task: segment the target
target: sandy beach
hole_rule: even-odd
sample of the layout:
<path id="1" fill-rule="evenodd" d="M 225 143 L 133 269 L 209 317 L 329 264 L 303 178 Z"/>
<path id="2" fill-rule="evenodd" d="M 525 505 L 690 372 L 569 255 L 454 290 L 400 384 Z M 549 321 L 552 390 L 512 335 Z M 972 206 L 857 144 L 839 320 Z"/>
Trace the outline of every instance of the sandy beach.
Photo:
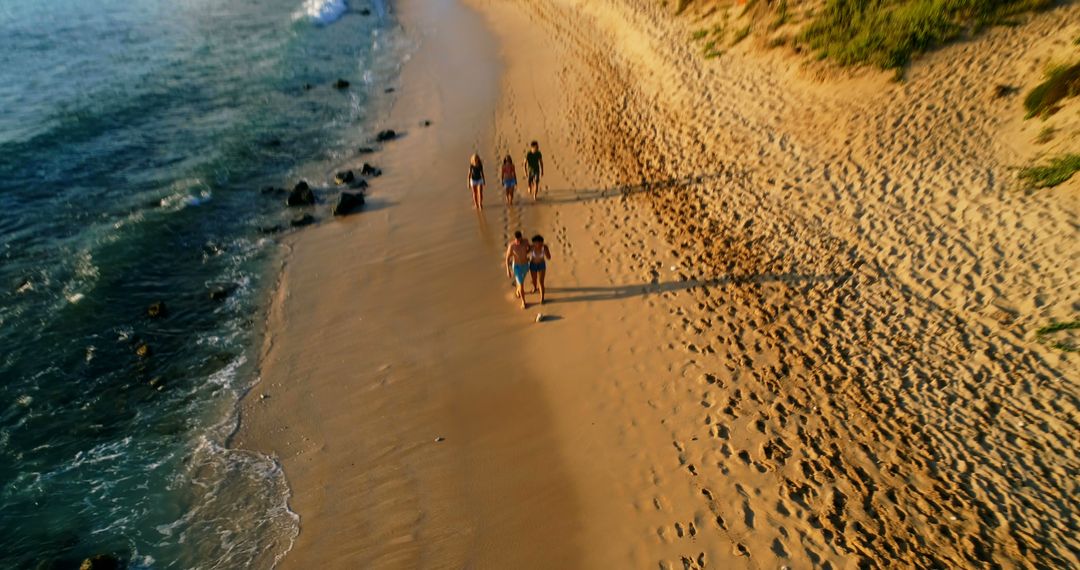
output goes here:
<path id="1" fill-rule="evenodd" d="M 762 54 L 748 45 L 708 60 L 687 39 L 691 24 L 657 2 L 638 0 L 401 0 L 396 14 L 419 48 L 403 69 L 395 105 L 381 123 L 405 134 L 372 157 L 387 173 L 372 184 L 366 212 L 289 235 L 261 358 L 261 381 L 242 403 L 242 425 L 232 444 L 278 457 L 288 478 L 301 533 L 280 568 L 1077 568 L 1077 355 L 1037 341 L 1035 329 L 1080 313 L 1080 250 L 1077 245 L 1080 181 L 1074 179 L 1048 192 L 1024 192 L 1014 170 L 1033 156 L 1019 98 L 991 97 L 994 84 L 1029 85 L 1049 56 L 1080 35 L 1080 6 L 1071 4 L 948 47 L 914 63 L 902 84 L 878 72 L 822 80 L 792 55 Z M 552 249 L 549 304 L 519 310 L 501 265 L 505 244 L 516 229 L 544 235 Z M 540 140 L 548 172 L 539 202 L 502 205 L 497 156 L 510 152 L 518 162 L 529 140 Z M 465 165 L 474 150 L 484 158 L 489 183 L 484 212 L 470 210 Z"/>

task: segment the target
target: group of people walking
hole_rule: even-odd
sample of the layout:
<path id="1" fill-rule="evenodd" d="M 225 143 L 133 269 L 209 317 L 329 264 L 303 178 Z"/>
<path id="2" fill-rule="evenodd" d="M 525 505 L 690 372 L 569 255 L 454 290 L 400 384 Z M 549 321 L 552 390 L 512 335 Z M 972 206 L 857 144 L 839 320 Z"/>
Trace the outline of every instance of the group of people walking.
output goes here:
<path id="1" fill-rule="evenodd" d="M 525 285 L 531 275 L 532 293 L 539 293 L 541 305 L 546 301 L 545 281 L 547 266 L 547 261 L 551 259 L 551 253 L 542 236 L 536 235 L 527 241 L 521 231 L 515 231 L 513 240 L 507 246 L 505 257 L 506 276 L 513 279 L 515 290 L 515 297 L 519 300 L 522 310 L 527 308 Z M 537 141 L 532 141 L 525 153 L 524 159 L 528 188 L 533 200 L 537 199 L 544 170 L 543 157 Z M 468 173 L 468 184 L 471 189 L 474 209 L 483 210 L 483 192 L 486 183 L 483 164 L 478 154 L 474 153 L 470 158 Z M 507 206 L 512 205 L 517 184 L 517 171 L 511 155 L 507 154 L 502 161 L 500 177 Z"/>
<path id="2" fill-rule="evenodd" d="M 528 188 L 531 196 L 535 202 L 539 191 L 541 180 L 544 173 L 543 157 L 537 141 L 532 141 L 524 157 Z M 486 184 L 483 163 L 478 154 L 473 154 L 470 159 L 468 171 L 468 184 L 471 189 L 474 209 L 483 210 L 483 192 Z M 511 155 L 507 154 L 503 159 L 500 174 L 500 178 L 504 191 L 505 203 L 512 206 L 517 185 L 517 171 Z"/>

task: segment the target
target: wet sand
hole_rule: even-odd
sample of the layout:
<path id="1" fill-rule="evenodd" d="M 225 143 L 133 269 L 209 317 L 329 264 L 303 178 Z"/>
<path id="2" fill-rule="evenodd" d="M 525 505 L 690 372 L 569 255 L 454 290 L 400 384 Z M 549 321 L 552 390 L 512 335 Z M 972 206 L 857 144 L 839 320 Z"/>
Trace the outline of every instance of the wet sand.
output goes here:
<path id="1" fill-rule="evenodd" d="M 1080 194 L 1075 179 L 1051 195 L 1019 193 L 1009 176 L 1022 153 L 998 135 L 1011 130 L 1019 102 L 987 98 L 988 85 L 1029 81 L 1038 67 L 1025 58 L 1049 40 L 1075 38 L 1075 5 L 1018 28 L 999 28 L 915 65 L 904 85 L 873 75 L 826 85 L 804 77 L 789 60 L 758 57 L 748 48 L 708 62 L 687 41 L 688 25 L 647 0 L 468 0 L 403 1 L 401 19 L 423 41 L 405 70 L 399 101 L 385 125 L 409 131 L 377 157 L 388 173 L 373 187 L 369 212 L 294 235 L 272 315 L 261 383 L 246 401 L 240 443 L 278 455 L 290 479 L 302 534 L 282 567 L 461 568 L 1027 567 L 1076 565 L 1075 497 L 1077 372 L 1075 357 L 1033 340 L 1034 328 L 1075 314 L 1079 271 L 1075 236 Z M 465 157 L 478 149 L 494 182 L 501 153 L 519 156 L 533 138 L 540 140 L 549 172 L 540 202 L 506 209 L 492 184 L 483 216 L 469 211 Z M 504 243 L 516 228 L 544 234 L 552 248 L 550 304 L 524 312 L 517 309 L 500 264 Z"/>
<path id="2" fill-rule="evenodd" d="M 342 567 L 417 568 L 538 564 L 543 567 L 573 567 L 578 547 L 565 530 L 579 517 L 574 492 L 551 434 L 550 404 L 521 355 L 524 332 L 533 326 L 532 317 L 513 307 L 501 264 L 510 222 L 492 187 L 488 192 L 486 213 L 472 212 L 465 180 L 468 156 L 476 149 L 483 153 L 493 178 L 491 114 L 498 91 L 499 66 L 492 41 L 477 16 L 455 2 L 401 2 L 399 15 L 422 46 L 405 68 L 397 101 L 384 126 L 406 133 L 377 155 L 361 157 L 378 163 L 387 174 L 373 181 L 364 213 L 326 223 L 289 238 L 282 278 L 272 305 L 260 385 L 245 402 L 238 445 L 277 454 L 293 487 L 292 507 L 301 517 L 301 534 L 282 568 Z M 535 533 L 537 520 L 562 521 L 544 533 Z"/>

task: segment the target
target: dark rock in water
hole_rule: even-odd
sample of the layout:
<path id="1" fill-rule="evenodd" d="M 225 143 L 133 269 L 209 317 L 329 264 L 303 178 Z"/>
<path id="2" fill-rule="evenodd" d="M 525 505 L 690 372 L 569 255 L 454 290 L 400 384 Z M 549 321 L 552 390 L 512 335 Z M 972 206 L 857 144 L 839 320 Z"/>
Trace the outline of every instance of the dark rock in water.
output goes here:
<path id="1" fill-rule="evenodd" d="M 361 147 L 357 149 L 358 154 L 370 154 L 376 152 L 376 149 L 369 147 Z"/>
<path id="2" fill-rule="evenodd" d="M 168 317 L 168 309 L 166 305 L 163 301 L 159 301 L 150 305 L 147 309 L 147 316 L 152 319 Z"/>
<path id="3" fill-rule="evenodd" d="M 366 8 L 358 10 L 358 13 L 363 16 L 370 16 L 371 14 L 371 10 Z"/>
<path id="4" fill-rule="evenodd" d="M 304 214 L 290 221 L 290 225 L 295 228 L 307 226 L 312 224 L 316 221 L 314 217 L 310 214 Z"/>
<path id="5" fill-rule="evenodd" d="M 357 179 L 349 184 L 349 188 L 354 189 L 366 189 L 369 185 L 367 181 L 363 179 Z"/>
<path id="6" fill-rule="evenodd" d="M 313 85 L 309 83 L 305 83 L 303 86 L 303 90 L 307 91 L 313 89 L 314 86 Z"/>
<path id="7" fill-rule="evenodd" d="M 256 229 L 261 234 L 266 235 L 270 235 L 275 234 L 281 232 L 284 228 L 279 225 L 275 225 L 271 226 L 261 226 Z"/>
<path id="8" fill-rule="evenodd" d="M 381 131 L 376 135 L 376 142 L 383 142 L 390 141 L 396 138 L 398 135 L 395 130 L 389 129 Z"/>
<path id="9" fill-rule="evenodd" d="M 429 127 L 432 125 L 432 121 L 430 120 L 424 120 L 419 124 L 423 127 Z"/>
<path id="10" fill-rule="evenodd" d="M 315 205 L 315 196 L 308 184 L 304 181 L 299 181 L 286 199 L 286 205 L 291 207 L 295 206 Z"/>
<path id="11" fill-rule="evenodd" d="M 344 216 L 362 207 L 364 203 L 364 194 L 357 192 L 342 192 L 339 197 L 338 201 L 333 208 L 333 215 L 338 216 Z"/>
<path id="12" fill-rule="evenodd" d="M 282 188 L 279 188 L 271 186 L 266 186 L 268 187 L 263 187 L 260 191 L 261 194 L 266 195 L 273 195 L 282 194 L 286 192 L 286 190 Z"/>
<path id="13" fill-rule="evenodd" d="M 137 346 L 135 351 L 136 355 L 142 358 L 149 358 L 152 354 L 152 350 L 148 344 L 142 343 Z"/>
<path id="14" fill-rule="evenodd" d="M 395 88 L 391 87 L 384 89 L 384 92 L 387 93 L 393 93 L 397 90 Z"/>
<path id="15" fill-rule="evenodd" d="M 350 87 L 350 83 L 346 80 L 339 78 L 333 85 L 334 88 L 339 89 L 345 89 Z"/>
<path id="16" fill-rule="evenodd" d="M 79 567 L 79 570 L 121 570 L 122 566 L 121 562 L 116 556 L 109 554 L 101 554 L 85 559 Z"/>
<path id="17" fill-rule="evenodd" d="M 355 176 L 352 170 L 347 170 L 342 172 L 338 172 L 335 177 L 335 182 L 340 185 L 350 183 L 354 181 Z"/>
<path id="18" fill-rule="evenodd" d="M 265 146 L 272 148 L 280 147 L 282 145 L 282 141 L 279 139 L 273 138 L 275 139 L 269 139 L 264 142 Z"/>
<path id="19" fill-rule="evenodd" d="M 208 293 L 210 299 L 216 301 L 222 301 L 232 294 L 238 287 L 238 285 L 231 283 L 219 283 L 211 286 Z"/>
<path id="20" fill-rule="evenodd" d="M 381 175 L 382 173 L 381 169 L 375 167 L 367 163 L 364 163 L 361 169 L 361 175 L 366 176 L 377 177 Z"/>

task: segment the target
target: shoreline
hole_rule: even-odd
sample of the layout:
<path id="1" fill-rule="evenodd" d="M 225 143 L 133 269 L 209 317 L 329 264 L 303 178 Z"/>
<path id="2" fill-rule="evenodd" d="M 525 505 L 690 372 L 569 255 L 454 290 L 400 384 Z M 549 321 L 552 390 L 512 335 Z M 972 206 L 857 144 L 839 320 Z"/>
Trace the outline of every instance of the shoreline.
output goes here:
<path id="1" fill-rule="evenodd" d="M 559 533 L 541 540 L 524 540 L 529 519 L 499 512 L 494 497 L 516 496 L 535 513 L 551 509 L 550 519 L 574 520 L 572 493 L 561 479 L 555 446 L 546 441 L 544 396 L 510 358 L 522 315 L 504 312 L 498 266 L 506 219 L 499 216 L 495 184 L 489 186 L 478 236 L 457 244 L 442 237 L 476 231 L 478 220 L 464 208 L 468 192 L 455 193 L 458 168 L 473 150 L 490 148 L 491 128 L 482 125 L 497 96 L 497 67 L 476 16 L 454 2 L 423 6 L 405 2 L 397 15 L 421 44 L 403 71 L 397 98 L 384 126 L 405 133 L 374 157 L 387 174 L 373 181 L 365 211 L 292 235 L 285 241 L 291 249 L 271 310 L 260 384 L 243 401 L 243 421 L 233 445 L 269 453 L 284 465 L 292 491 L 291 508 L 301 515 L 301 532 L 281 567 L 311 567 L 348 559 L 362 565 L 415 567 L 422 560 L 508 560 L 500 548 L 476 548 L 473 543 L 501 544 L 516 539 L 518 557 L 565 567 L 576 558 L 569 536 Z M 459 348 L 438 329 L 455 329 L 483 343 L 482 349 Z M 550 473 L 530 484 L 505 487 L 506 474 L 530 470 Z M 377 363 L 350 353 L 352 346 L 340 338 L 349 338 L 378 355 Z M 440 93 L 440 82 L 467 81 L 468 93 Z M 426 296 L 435 296 L 422 315 L 403 313 Z M 441 278 L 458 284 L 457 294 L 433 287 Z M 530 439 L 530 453 L 505 451 L 519 446 L 513 438 Z M 438 385 L 444 367 L 452 370 L 453 385 Z M 473 39 L 465 43 L 451 35 L 471 28 Z M 352 383 L 351 389 L 328 385 L 330 376 Z M 346 489 L 363 481 L 367 496 Z M 341 427 L 327 434 L 320 419 Z M 423 119 L 433 121 L 429 128 L 417 127 Z M 464 413 L 479 402 L 487 408 Z M 377 266 L 380 276 L 364 276 Z M 418 346 L 435 354 L 415 354 Z"/>
<path id="2" fill-rule="evenodd" d="M 420 1 L 404 2 L 402 19 L 428 40 L 406 70 L 388 128 L 433 117 L 431 129 L 413 128 L 379 156 L 388 173 L 373 186 L 371 210 L 297 234 L 291 276 L 274 304 L 280 318 L 260 401 L 245 397 L 240 444 L 280 456 L 301 514 L 301 535 L 282 568 L 354 564 L 362 567 L 669 568 L 889 565 L 1076 564 L 1061 502 L 1077 455 L 1060 444 L 1076 426 L 1060 403 L 1076 396 L 1075 360 L 1027 339 L 1038 320 L 1070 314 L 1069 301 L 1047 294 L 1080 286 L 1070 273 L 1069 224 L 1079 210 L 1075 179 L 1053 198 L 1012 193 L 1004 174 L 1014 153 L 994 138 L 1013 110 L 986 97 L 979 85 L 1012 81 L 1041 34 L 1069 35 L 1050 15 L 1037 16 L 1024 30 L 998 29 L 914 65 L 905 84 L 850 80 L 850 94 L 807 81 L 781 62 L 734 53 L 712 63 L 694 53 L 681 26 L 645 0 Z M 466 156 L 477 149 L 494 175 L 496 155 L 539 139 L 549 168 L 542 202 L 505 209 L 497 183 L 487 185 L 485 214 L 471 214 L 463 179 Z M 501 279 L 498 260 L 509 233 L 518 228 L 543 233 L 553 250 L 549 304 L 522 314 Z M 985 79 L 970 83 L 976 61 Z"/>

